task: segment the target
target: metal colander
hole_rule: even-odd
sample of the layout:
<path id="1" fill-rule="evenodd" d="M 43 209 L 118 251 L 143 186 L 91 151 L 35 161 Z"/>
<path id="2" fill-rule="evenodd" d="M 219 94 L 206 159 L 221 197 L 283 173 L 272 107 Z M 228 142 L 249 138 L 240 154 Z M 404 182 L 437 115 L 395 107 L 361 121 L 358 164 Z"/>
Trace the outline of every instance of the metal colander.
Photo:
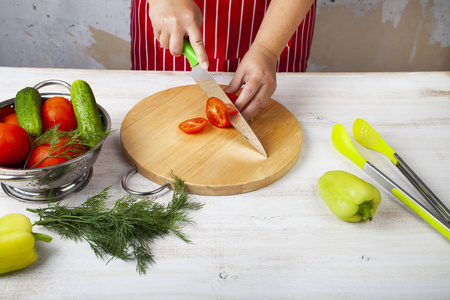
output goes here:
<path id="1" fill-rule="evenodd" d="M 61 200 L 69 195 L 78 191 L 85 187 L 91 178 L 93 171 L 93 166 L 99 155 L 105 138 L 96 145 L 96 146 L 80 156 L 64 163 L 48 167 L 32 169 L 23 169 L 0 167 L 0 180 L 2 188 L 6 194 L 16 199 L 24 201 L 43 202 Z M 38 90 L 44 86 L 53 85 L 62 85 L 70 90 L 70 84 L 59 80 L 48 80 L 39 83 L 34 86 Z M 109 116 L 104 108 L 98 105 L 103 125 L 104 130 L 110 130 L 111 126 L 111 121 Z M 70 99 L 70 94 L 66 93 L 40 93 L 43 101 L 56 96 L 61 96 Z M 15 98 L 0 102 L 0 109 L 14 104 Z"/>

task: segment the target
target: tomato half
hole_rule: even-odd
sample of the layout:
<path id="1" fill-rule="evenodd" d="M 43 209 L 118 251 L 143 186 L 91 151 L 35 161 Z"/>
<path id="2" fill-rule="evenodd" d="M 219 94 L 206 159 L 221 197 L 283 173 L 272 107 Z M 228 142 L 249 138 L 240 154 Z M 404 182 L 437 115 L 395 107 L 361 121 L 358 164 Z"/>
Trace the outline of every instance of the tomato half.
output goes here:
<path id="1" fill-rule="evenodd" d="M 45 131 L 54 126 L 59 124 L 59 131 L 69 131 L 77 129 L 77 124 L 75 115 L 73 107 L 71 103 L 67 98 L 61 97 L 52 97 L 43 103 L 41 110 L 41 115 L 43 130 Z"/>
<path id="2" fill-rule="evenodd" d="M 228 103 L 227 105 L 226 103 L 227 109 L 228 107 L 228 112 L 230 116 L 234 115 L 238 113 L 238 111 L 235 106 Z M 234 105 L 234 103 L 235 103 L 238 98 L 238 96 L 234 94 L 225 92 L 227 93 L 225 93 Z"/>
<path id="3" fill-rule="evenodd" d="M 27 164 L 27 168 L 38 168 L 47 167 L 63 163 L 79 156 L 85 152 L 86 148 L 77 140 L 73 140 L 68 137 L 61 137 L 59 142 L 52 146 L 49 144 L 43 144 L 33 148 L 30 154 Z"/>
<path id="4" fill-rule="evenodd" d="M 229 103 L 226 104 L 226 105 L 228 112 L 229 116 L 230 116 L 234 115 L 238 113 L 238 111 L 235 107 L 235 106 Z"/>
<path id="5" fill-rule="evenodd" d="M 228 127 L 232 125 L 231 124 L 229 120 L 229 115 L 227 106 L 219 99 L 214 97 L 212 97 L 207 100 L 206 110 L 206 114 L 208 119 L 210 123 L 217 127 L 222 128 Z"/>
<path id="6" fill-rule="evenodd" d="M 30 140 L 26 131 L 20 126 L 6 123 L 0 123 L 0 166 L 6 166 L 15 164 L 23 160 L 28 154 L 30 150 Z"/>
<path id="7" fill-rule="evenodd" d="M 13 114 L 10 114 L 4 117 L 0 120 L 1 123 L 6 123 L 10 124 L 19 125 L 18 122 L 17 117 L 15 113 L 11 113 Z"/>
<path id="8" fill-rule="evenodd" d="M 196 118 L 195 118 L 184 121 L 183 122 L 179 124 L 179 128 L 184 132 L 190 134 L 196 133 L 202 130 L 206 126 L 208 122 L 205 118 L 200 117 Z"/>

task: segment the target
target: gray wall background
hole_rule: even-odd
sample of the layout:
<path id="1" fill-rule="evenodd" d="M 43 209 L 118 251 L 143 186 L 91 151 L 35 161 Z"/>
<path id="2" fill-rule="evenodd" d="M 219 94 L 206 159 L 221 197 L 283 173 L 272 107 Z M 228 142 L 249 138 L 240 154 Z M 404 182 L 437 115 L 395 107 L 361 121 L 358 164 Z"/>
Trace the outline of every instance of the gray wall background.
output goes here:
<path id="1" fill-rule="evenodd" d="M 450 71 L 450 0 L 318 0 L 316 28 L 308 70 L 315 72 L 389 71 Z M 52 0 L 0 0 L 0 66 L 24 67 L 105 69 L 130 69 L 130 0 L 105 0 L 101 1 L 75 0 L 56 1 Z"/>

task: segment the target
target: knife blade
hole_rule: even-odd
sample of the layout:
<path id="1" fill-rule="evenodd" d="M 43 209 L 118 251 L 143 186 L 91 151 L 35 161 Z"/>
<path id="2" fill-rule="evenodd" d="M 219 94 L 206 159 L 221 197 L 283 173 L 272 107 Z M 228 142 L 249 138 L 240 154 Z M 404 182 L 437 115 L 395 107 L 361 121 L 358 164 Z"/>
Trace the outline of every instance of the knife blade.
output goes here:
<path id="1" fill-rule="evenodd" d="M 230 104 L 234 106 L 234 104 L 228 97 L 219 85 L 207 70 L 202 68 L 199 63 L 196 55 L 189 41 L 184 37 L 183 49 L 183 53 L 189 61 L 191 68 L 191 76 L 194 80 L 208 97 L 216 97 L 226 104 Z M 242 115 L 238 112 L 230 117 L 230 122 L 237 131 L 257 150 L 264 156 L 268 158 L 265 150 L 258 138 Z"/>

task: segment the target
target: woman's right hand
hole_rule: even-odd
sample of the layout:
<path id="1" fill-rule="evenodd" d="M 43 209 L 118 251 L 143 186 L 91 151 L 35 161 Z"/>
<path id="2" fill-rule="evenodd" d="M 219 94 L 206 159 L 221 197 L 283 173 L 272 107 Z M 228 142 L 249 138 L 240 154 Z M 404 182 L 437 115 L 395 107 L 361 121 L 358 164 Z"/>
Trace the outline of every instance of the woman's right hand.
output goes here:
<path id="1" fill-rule="evenodd" d="M 154 31 L 154 35 L 164 49 L 169 49 L 172 55 L 177 57 L 182 54 L 184 36 L 188 36 L 193 49 L 201 66 L 206 69 L 208 66 L 208 60 L 205 48 L 203 42 L 202 34 L 200 29 L 202 24 L 202 15 L 200 9 L 193 0 L 147 0 L 149 4 L 149 16 L 151 20 Z"/>

